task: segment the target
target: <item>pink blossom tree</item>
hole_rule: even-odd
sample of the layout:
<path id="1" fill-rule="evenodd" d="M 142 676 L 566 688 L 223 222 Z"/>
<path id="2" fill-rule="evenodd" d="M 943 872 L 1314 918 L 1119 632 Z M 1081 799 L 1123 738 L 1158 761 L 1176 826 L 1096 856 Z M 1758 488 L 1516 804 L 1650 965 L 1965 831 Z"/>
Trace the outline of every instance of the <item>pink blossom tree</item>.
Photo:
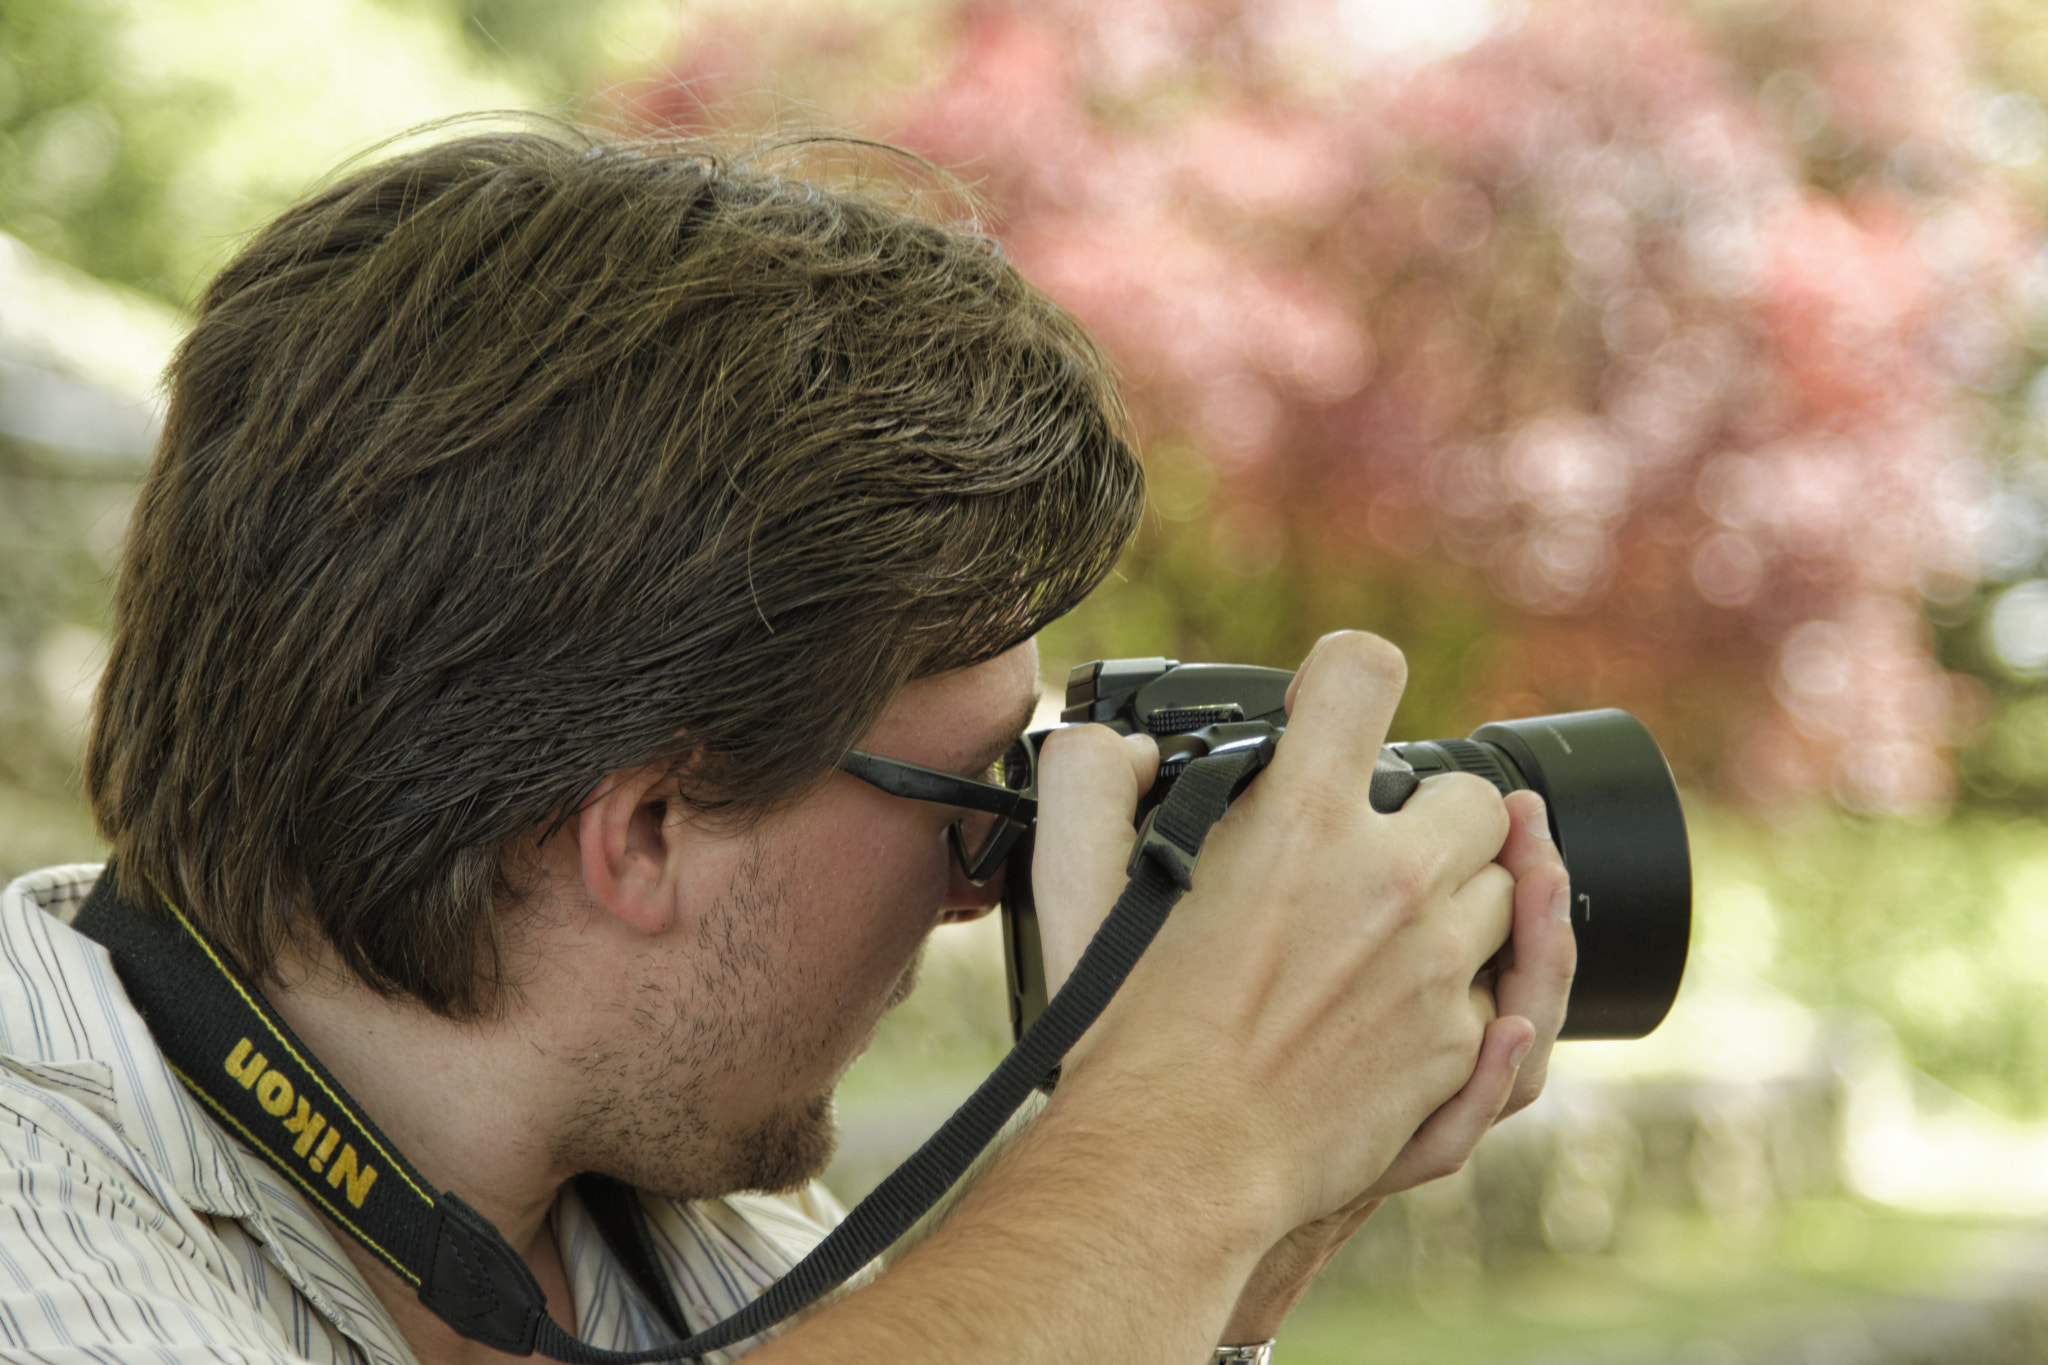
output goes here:
<path id="1" fill-rule="evenodd" d="M 1408 646 L 1417 672 L 1403 732 L 1435 734 L 1491 716 L 1609 704 L 1633 708 L 1661 735 L 1685 777 L 1756 802 L 1820 793 L 1867 813 L 1934 813 L 1954 796 L 1949 750 L 1981 709 L 1980 686 L 1939 666 L 1923 607 L 1971 591 L 2003 395 L 2024 379 L 2023 310 L 2039 229 L 2007 173 L 1972 149 L 1969 32 L 1947 5 L 1814 0 L 1717 28 L 1670 0 L 1550 0 L 1462 52 L 1429 60 L 1360 57 L 1336 0 L 1039 0 L 1031 5 L 980 1 L 950 8 L 919 35 L 932 56 L 889 84 L 861 78 L 904 32 L 849 24 L 769 45 L 736 27 L 716 31 L 637 97 L 643 117 L 691 125 L 774 73 L 801 73 L 835 118 L 908 146 L 976 182 L 1007 252 L 1097 331 L 1121 368 L 1152 460 L 1161 513 L 1098 608 L 1056 639 L 1071 650 L 1290 660 L 1323 628 L 1363 623 Z"/>

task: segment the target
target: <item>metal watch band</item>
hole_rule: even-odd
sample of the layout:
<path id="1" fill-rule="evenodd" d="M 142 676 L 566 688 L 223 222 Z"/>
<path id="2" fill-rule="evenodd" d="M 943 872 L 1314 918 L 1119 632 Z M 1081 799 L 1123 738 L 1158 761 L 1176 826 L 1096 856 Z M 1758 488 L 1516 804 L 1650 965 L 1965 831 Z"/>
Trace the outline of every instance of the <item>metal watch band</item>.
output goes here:
<path id="1" fill-rule="evenodd" d="M 1213 1365 L 1271 1365 L 1275 1340 L 1269 1340 L 1261 1343 L 1217 1346 L 1212 1359 Z"/>

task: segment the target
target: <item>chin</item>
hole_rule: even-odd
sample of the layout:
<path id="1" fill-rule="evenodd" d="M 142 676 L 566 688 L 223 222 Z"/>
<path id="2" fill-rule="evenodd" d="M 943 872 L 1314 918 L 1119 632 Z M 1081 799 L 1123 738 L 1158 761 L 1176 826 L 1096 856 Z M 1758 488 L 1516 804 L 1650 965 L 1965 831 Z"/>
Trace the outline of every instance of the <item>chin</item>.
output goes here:
<path id="1" fill-rule="evenodd" d="M 836 1151 L 839 1135 L 832 1093 L 827 1092 L 763 1123 L 748 1139 L 735 1145 L 740 1170 L 735 1170 L 732 1189 L 779 1193 L 800 1189 L 824 1173 Z"/>
<path id="2" fill-rule="evenodd" d="M 644 1129 L 606 1151 L 583 1154 L 571 1164 L 610 1175 L 643 1191 L 679 1200 L 710 1199 L 741 1192 L 781 1193 L 798 1190 L 823 1173 L 836 1151 L 838 1136 L 833 1098 L 829 1093 L 790 1103 L 744 1130 L 722 1132 L 706 1124 L 692 1124 L 688 1136 L 672 1128 L 657 1136 Z"/>

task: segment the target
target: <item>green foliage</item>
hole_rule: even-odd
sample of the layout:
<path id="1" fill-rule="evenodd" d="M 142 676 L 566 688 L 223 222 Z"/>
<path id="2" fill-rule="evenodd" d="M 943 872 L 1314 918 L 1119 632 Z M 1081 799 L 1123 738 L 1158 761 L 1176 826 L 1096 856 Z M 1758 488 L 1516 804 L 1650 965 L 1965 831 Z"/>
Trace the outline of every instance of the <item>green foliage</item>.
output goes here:
<path id="1" fill-rule="evenodd" d="M 140 288 L 176 303 L 190 282 L 181 276 L 172 235 L 163 229 L 172 215 L 173 175 L 197 129 L 212 118 L 223 97 L 217 90 L 139 82 L 123 63 L 121 9 L 105 0 L 11 0 L 0 12 L 0 229 L 95 276 Z"/>
<path id="2" fill-rule="evenodd" d="M 605 22 L 624 7 L 622 0 L 582 0 L 572 5 L 556 0 L 429 0 L 425 5 L 384 0 L 393 9 L 440 11 L 478 63 L 511 68 L 537 89 L 560 101 L 586 93 L 603 64 Z"/>
<path id="3" fill-rule="evenodd" d="M 81 802 L 73 798 L 40 795 L 7 781 L 0 781 L 0 885 L 34 869 L 65 863 L 96 861 L 106 853 Z"/>
<path id="4" fill-rule="evenodd" d="M 1978 735 L 1957 756 L 1971 797 L 1978 803 L 2037 813 L 2048 806 L 2048 695 L 2029 690 L 2006 696 Z"/>
<path id="5" fill-rule="evenodd" d="M 67 795 L 73 764 L 70 737 L 54 735 L 34 663 L 53 628 L 65 622 L 98 623 L 105 616 L 109 563 L 104 544 L 91 544 L 94 531 L 125 520 L 125 490 L 120 484 L 61 478 L 24 448 L 0 433 L 0 541 L 8 550 L 0 559 L 0 804 L 13 796 L 25 801 L 57 803 Z M 13 849 L 0 841 L 0 862 L 19 872 L 27 867 L 10 861 Z M 29 817 L 31 825 L 48 826 L 46 812 Z"/>
<path id="6" fill-rule="evenodd" d="M 1457 576 L 1370 564 L 1326 562 L 1288 536 L 1283 524 L 1265 504 L 1233 502 L 1198 450 L 1163 440 L 1147 452 L 1151 516 L 1115 574 L 1070 616 L 1047 629 L 1041 645 L 1052 675 L 1069 663 L 1096 658 L 1159 655 L 1187 661 L 1252 663 L 1292 670 L 1326 629 L 1368 629 L 1397 643 L 1408 656 L 1411 677 L 1395 724 L 1396 739 L 1462 735 L 1486 719 L 1470 708 L 1471 679 L 1492 672 L 1499 612 L 1487 596 Z"/>
<path id="7" fill-rule="evenodd" d="M 1982 811 L 1961 813 L 1939 824 L 1863 821 L 1817 808 L 1764 818 L 1697 806 L 1689 812 L 1701 897 L 1699 934 L 1721 954 L 1756 968 L 1811 1006 L 1868 1011 L 1893 1028 L 1908 1062 L 1994 1110 L 2025 1118 L 2048 1116 L 2048 1032 L 2039 1025 L 2048 982 L 2048 833 L 2040 820 Z"/>

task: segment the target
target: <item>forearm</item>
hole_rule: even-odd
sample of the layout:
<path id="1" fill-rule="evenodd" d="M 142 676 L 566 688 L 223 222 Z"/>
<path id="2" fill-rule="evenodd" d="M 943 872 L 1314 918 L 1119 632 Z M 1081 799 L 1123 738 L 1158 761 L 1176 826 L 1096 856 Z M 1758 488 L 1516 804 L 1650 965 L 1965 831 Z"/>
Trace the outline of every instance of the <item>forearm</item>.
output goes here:
<path id="1" fill-rule="evenodd" d="M 1026 1131 L 935 1234 L 868 1287 L 814 1316 L 756 1356 L 766 1365 L 822 1359 L 859 1365 L 905 1362 L 1059 1362 L 1106 1360 L 1187 1364 L 1206 1360 L 1271 1237 L 1267 1211 L 1225 1154 L 1205 1149 L 1200 1134 L 1162 1138 L 1159 1124 L 1122 1106 L 1087 1104 L 1063 1095 Z"/>

